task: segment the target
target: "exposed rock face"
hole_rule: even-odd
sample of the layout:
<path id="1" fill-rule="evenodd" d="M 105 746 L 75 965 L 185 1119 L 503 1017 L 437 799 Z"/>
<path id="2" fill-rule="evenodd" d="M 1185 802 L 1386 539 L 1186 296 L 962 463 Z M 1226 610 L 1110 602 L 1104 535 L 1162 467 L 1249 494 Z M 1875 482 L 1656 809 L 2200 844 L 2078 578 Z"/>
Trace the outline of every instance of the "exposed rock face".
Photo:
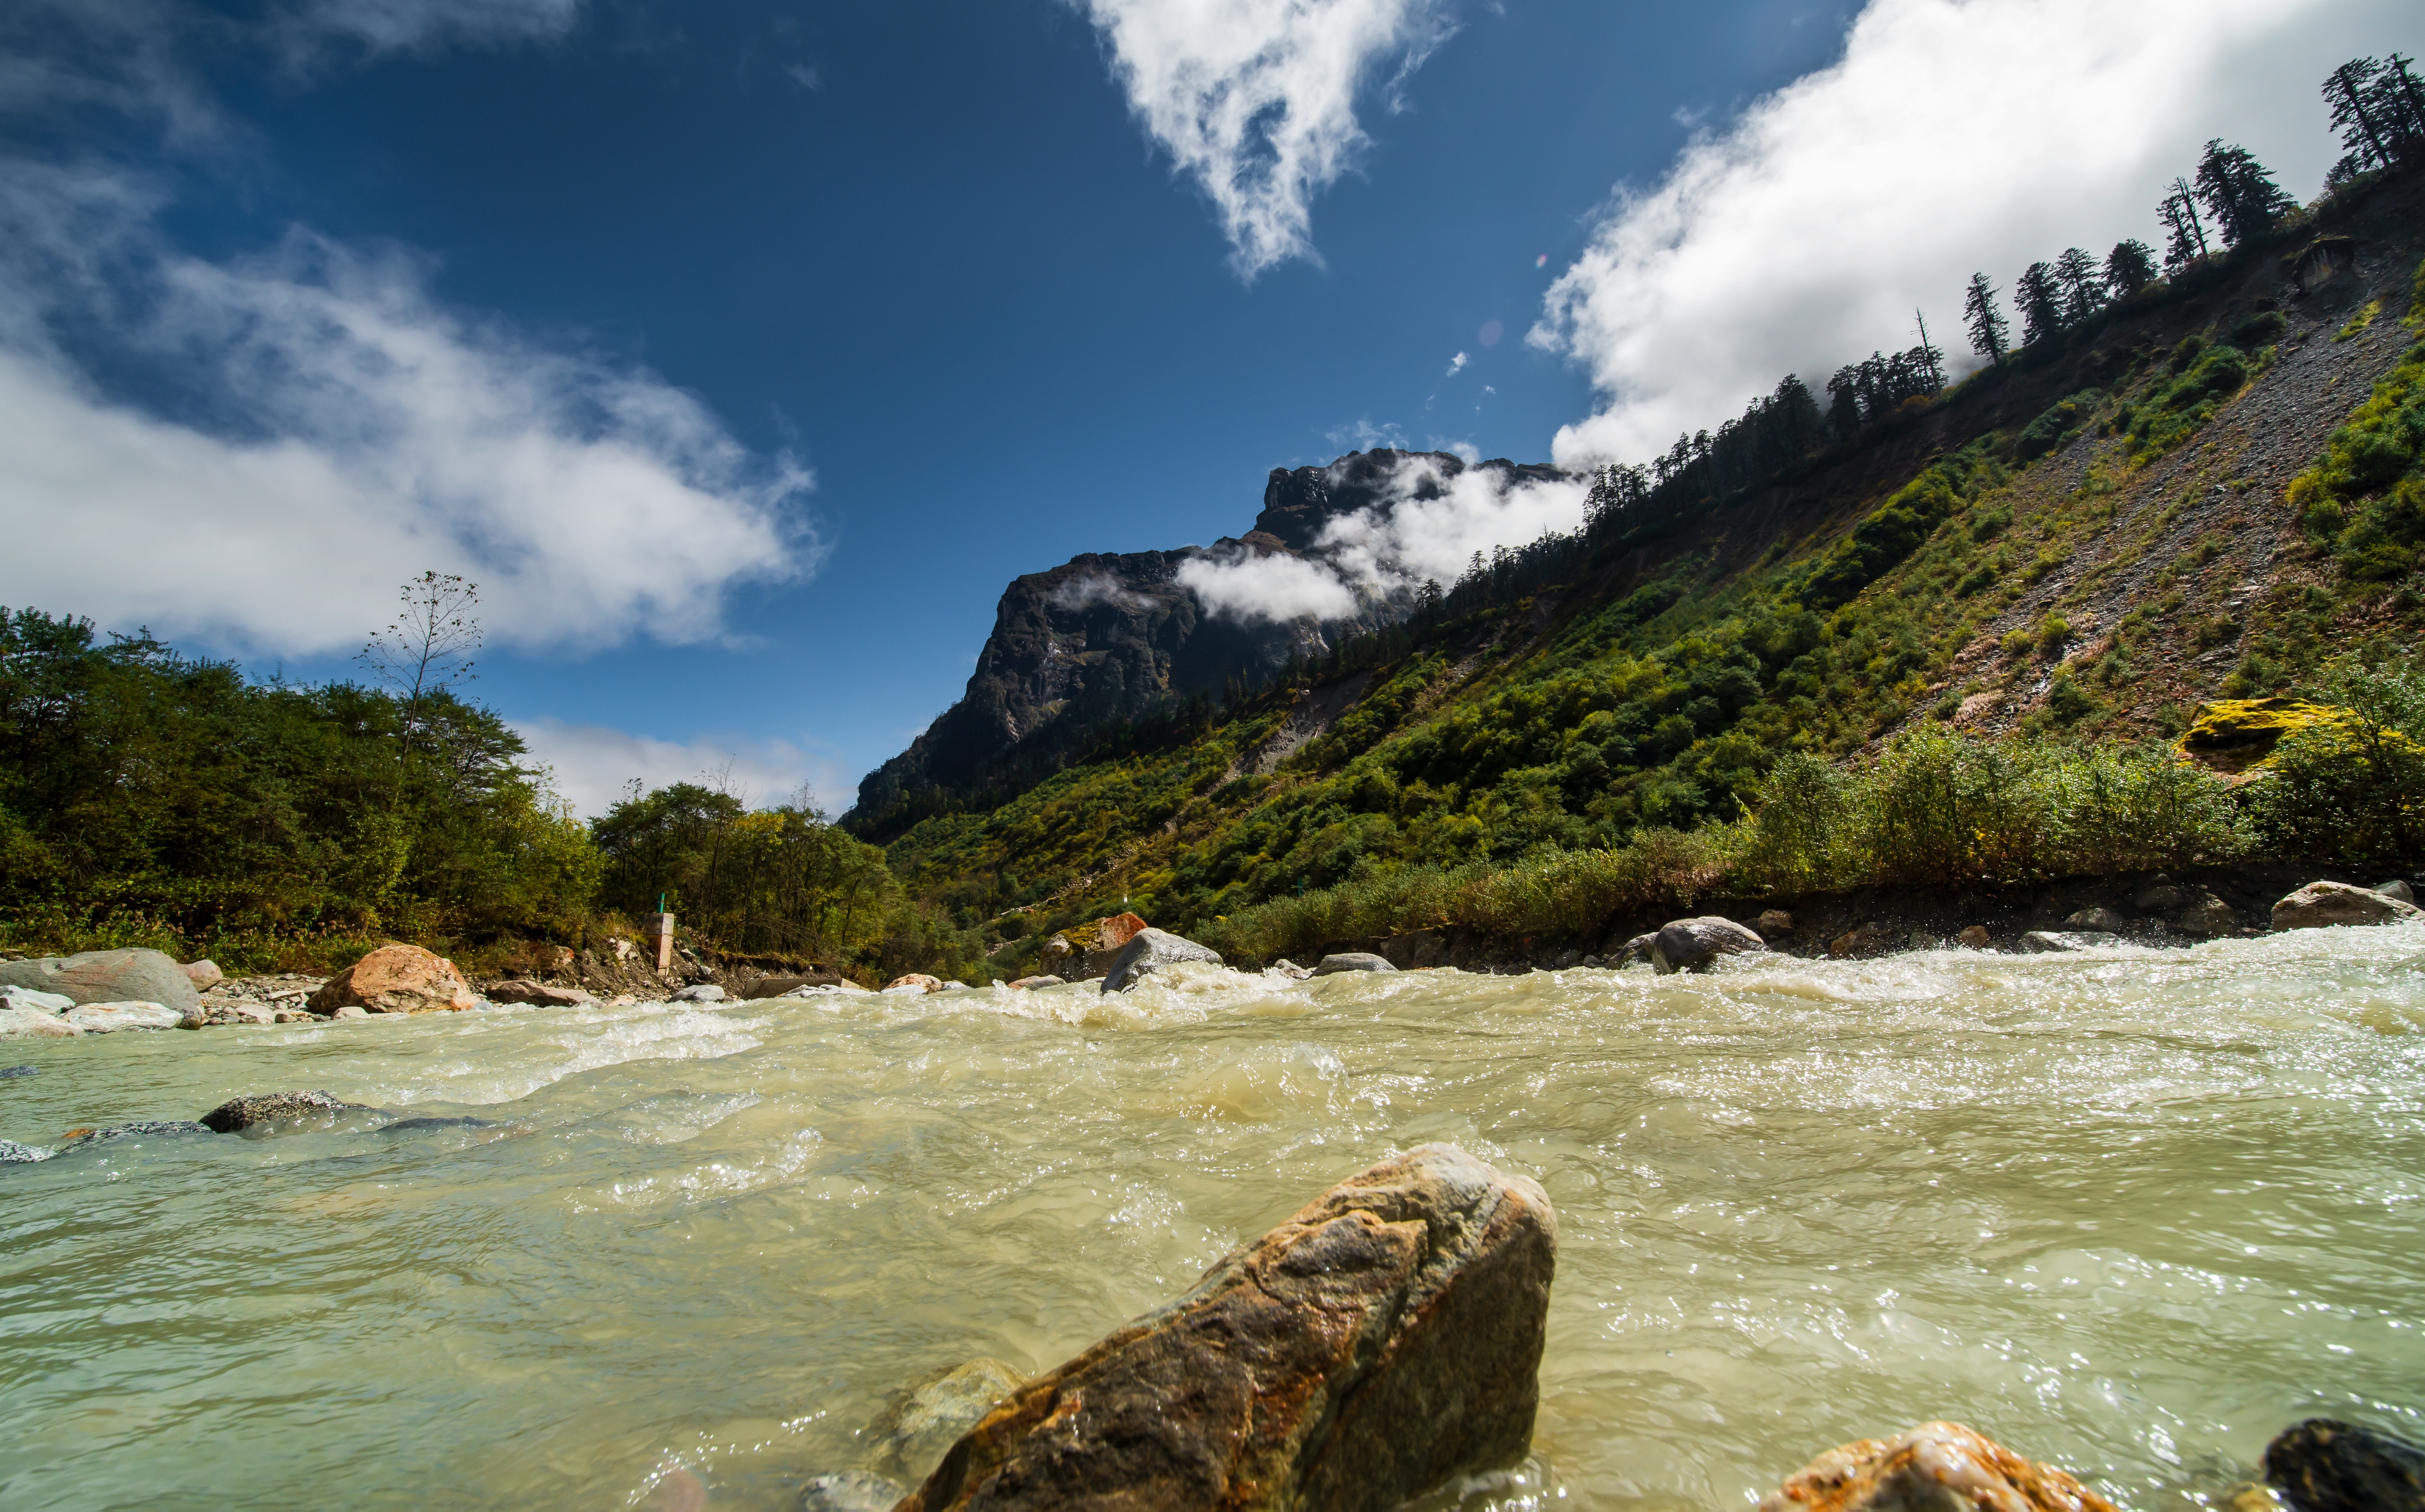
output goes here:
<path id="1" fill-rule="evenodd" d="M 934 796 L 963 796 L 999 786 L 1020 786 L 1058 769 L 1096 729 L 1146 712 L 1166 699 L 1216 693 L 1241 674 L 1260 679 L 1282 668 L 1294 651 L 1321 651 L 1339 637 L 1403 620 L 1413 601 L 1373 600 L 1341 621 L 1242 622 L 1212 613 L 1177 579 L 1182 564 L 1272 555 L 1320 556 L 1325 525 L 1394 498 L 1393 479 L 1411 458 L 1428 476 L 1402 483 L 1416 499 L 1469 467 L 1453 454 L 1376 451 L 1347 454 L 1328 466 L 1273 470 L 1255 526 L 1244 537 L 1165 551 L 1080 555 L 1060 567 L 1014 579 L 1000 599 L 995 623 L 962 697 L 903 752 L 861 783 L 853 819 L 880 836 L 906 827 Z M 1563 477 L 1552 468 L 1497 460 L 1472 465 L 1501 471 L 1515 483 Z"/>
<path id="2" fill-rule="evenodd" d="M 155 1002 L 181 1012 L 199 1004 L 199 992 L 182 965 L 165 953 L 148 948 L 87 952 L 62 958 L 43 958 L 0 963 L 0 984 L 19 985 L 71 997 L 78 1005 L 135 1001 Z"/>
<path id="3" fill-rule="evenodd" d="M 2386 1434 L 2328 1419 L 2312 1419 L 2284 1431 L 2268 1445 L 2261 1461 L 2264 1479 L 2280 1492 L 2294 1512 L 2425 1512 L 2425 1450 Z"/>
<path id="4" fill-rule="evenodd" d="M 418 947 L 393 943 L 371 951 L 313 993 L 307 1003 L 312 1013 L 334 1017 L 339 1008 L 353 1007 L 378 1013 L 409 1013 L 469 1010 L 478 1005 L 468 983 L 451 961 Z"/>
<path id="5" fill-rule="evenodd" d="M 1959 1424 L 1933 1421 L 1886 1440 L 1857 1440 L 1824 1453 L 1759 1503 L 1760 1512 L 2114 1512 L 2113 1506 L 2061 1470 L 2028 1460 Z"/>
<path id="6" fill-rule="evenodd" d="M 1653 966 L 1662 974 L 1705 969 L 1720 956 L 1766 950 L 1765 943 L 1758 933 L 1726 918 L 1711 915 L 1671 921 L 1655 932 L 1647 948 Z"/>
<path id="7" fill-rule="evenodd" d="M 1312 970 L 1311 975 L 1317 977 L 1346 972 L 1391 972 L 1399 969 L 1382 956 L 1368 952 L 1343 952 L 1325 955 Z"/>
<path id="8" fill-rule="evenodd" d="M 1380 1512 L 1465 1472 L 1515 1462 L 1530 1444 L 1556 1240 L 1555 1218 L 1542 1189 L 1447 1145 L 1424 1145 L 1353 1177 L 1214 1265 L 1194 1290 L 1031 1382 L 959 1440 L 901 1512 L 1089 1507 L 1250 1512 L 1302 1508 Z"/>
<path id="9" fill-rule="evenodd" d="M 204 1114 L 199 1122 L 213 1132 L 227 1134 L 273 1123 L 321 1118 L 360 1107 L 319 1090 L 297 1090 L 241 1096 L 231 1100 Z"/>
<path id="10" fill-rule="evenodd" d="M 1182 963 L 1206 963 L 1216 965 L 1223 963 L 1223 957 L 1209 947 L 1164 931 L 1148 928 L 1137 932 L 1121 949 L 1102 981 L 1100 991 L 1107 993 L 1126 991 L 1149 975 Z"/>
<path id="11" fill-rule="evenodd" d="M 2418 908 L 2369 888 L 2321 880 L 2305 885 L 2278 901 L 2272 910 L 2271 924 L 2274 931 L 2306 928 L 2389 924 L 2421 916 Z"/>
<path id="12" fill-rule="evenodd" d="M 1026 1377 L 1008 1364 L 993 1358 L 981 1358 L 929 1374 L 871 1423 L 864 1439 L 875 1443 L 882 1469 L 916 1481 L 932 1472 L 952 1445 L 1022 1385 Z"/>

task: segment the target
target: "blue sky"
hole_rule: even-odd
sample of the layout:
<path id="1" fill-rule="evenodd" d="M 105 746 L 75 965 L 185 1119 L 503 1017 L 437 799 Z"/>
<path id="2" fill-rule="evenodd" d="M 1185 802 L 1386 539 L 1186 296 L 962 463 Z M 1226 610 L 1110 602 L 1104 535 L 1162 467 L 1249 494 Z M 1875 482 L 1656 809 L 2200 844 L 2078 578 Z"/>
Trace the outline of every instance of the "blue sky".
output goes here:
<path id="1" fill-rule="evenodd" d="M 2082 0 L 1758 0 L 1684 7 L 1515 0 L 1035 0 L 833 5 L 569 0 L 329 0 L 213 8 L 164 0 L 29 0 L 0 42 L 29 65 L 0 83 L 0 522 L 29 548 L 0 565 L 0 601 L 75 613 L 310 678 L 343 675 L 401 580 L 433 566 L 482 581 L 491 643 L 474 691 L 521 725 L 591 808 L 627 774 L 671 781 L 725 760 L 762 801 L 806 778 L 832 804 L 959 693 L 1005 581 L 1078 554 L 1207 543 L 1251 521 L 1266 472 L 1381 442 L 1578 462 L 1719 419 L 1776 378 L 1909 342 L 1903 311 L 1925 300 L 1950 331 L 1963 273 L 2148 231 L 2158 185 L 2209 135 L 2249 140 L 2304 198 L 2331 158 L 2314 79 L 2341 56 L 2425 41 L 2401 6 L 2236 0 L 2145 20 L 2207 32 L 2149 82 L 2145 51 Z M 1262 100 L 1261 155 L 1223 156 L 1214 114 L 1170 82 L 1207 79 Z M 1909 86 L 1918 119 L 1881 122 L 1860 102 Z M 2029 104 L 1972 112 L 1983 72 Z M 2068 112 L 2079 135 L 2014 139 Z"/>

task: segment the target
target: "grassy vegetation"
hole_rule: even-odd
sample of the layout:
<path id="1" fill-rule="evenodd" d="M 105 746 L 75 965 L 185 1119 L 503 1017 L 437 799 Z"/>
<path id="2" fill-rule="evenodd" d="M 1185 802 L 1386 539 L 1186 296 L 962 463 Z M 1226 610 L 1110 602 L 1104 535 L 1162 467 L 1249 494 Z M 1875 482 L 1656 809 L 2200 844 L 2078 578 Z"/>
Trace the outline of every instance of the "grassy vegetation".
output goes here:
<path id="1" fill-rule="evenodd" d="M 2347 577 L 2363 581 L 2392 582 L 2410 577 L 2425 560 L 2425 341 L 2413 345 L 2345 422 L 2331 434 L 2323 458 L 2291 483 L 2288 496 L 2309 535 L 2331 554 Z"/>

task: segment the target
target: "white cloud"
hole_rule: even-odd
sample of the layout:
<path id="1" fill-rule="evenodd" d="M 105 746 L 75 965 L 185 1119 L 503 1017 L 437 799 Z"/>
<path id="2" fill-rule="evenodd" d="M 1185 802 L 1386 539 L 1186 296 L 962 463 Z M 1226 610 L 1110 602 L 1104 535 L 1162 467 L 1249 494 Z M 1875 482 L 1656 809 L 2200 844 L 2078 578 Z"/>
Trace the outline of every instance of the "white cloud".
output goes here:
<path id="1" fill-rule="evenodd" d="M 1376 68 L 1395 62 L 1387 95 L 1390 109 L 1401 108 L 1396 88 L 1452 31 L 1445 0 L 1073 0 L 1102 33 L 1132 109 L 1149 134 L 1211 198 L 1231 245 L 1234 269 L 1246 279 L 1290 258 L 1310 255 L 1310 200 L 1352 166 L 1368 140 L 1356 117 L 1356 101 Z"/>
<path id="2" fill-rule="evenodd" d="M 831 757 L 779 740 L 727 740 L 706 736 L 675 742 L 605 727 L 542 719 L 512 724 L 530 750 L 530 759 L 552 769 L 556 788 L 583 817 L 595 818 L 625 796 L 626 785 L 636 778 L 646 789 L 682 782 L 725 787 L 755 808 L 796 802 L 803 790 L 826 813 L 838 816 L 851 804 L 855 786 Z"/>
<path id="3" fill-rule="evenodd" d="M 1580 479 L 1514 481 L 1502 470 L 1469 467 L 1451 475 L 1436 459 L 1417 454 L 1401 462 L 1387 483 L 1385 503 L 1330 520 L 1305 556 L 1237 551 L 1191 559 L 1179 566 L 1176 581 L 1195 594 L 1209 613 L 1244 621 L 1347 618 L 1367 606 L 1411 594 L 1428 579 L 1449 586 L 1466 570 L 1473 554 L 1531 543 L 1549 531 L 1571 532 L 1583 522 L 1586 486 Z"/>
<path id="4" fill-rule="evenodd" d="M 360 644 L 403 579 L 432 567 L 478 581 L 491 644 L 597 647 L 642 633 L 674 643 L 715 638 L 733 585 L 797 577 L 814 565 L 821 545 L 796 513 L 811 476 L 790 460 L 753 455 L 697 399 L 647 372 L 475 322 L 435 302 L 412 259 L 363 252 L 299 231 L 268 257 L 208 263 L 160 245 L 141 189 L 108 176 L 11 166 L 0 179 L 0 462 L 9 549 L 0 553 L 0 601 L 88 614 L 112 627 L 139 623 L 254 652 L 323 653 Z M 50 334 L 62 322 L 94 333 L 112 369 L 142 374 L 152 405 L 112 396 Z"/>
<path id="5" fill-rule="evenodd" d="M 1099 603 L 1109 603 L 1121 608 L 1142 608 L 1150 602 L 1146 596 L 1133 592 L 1107 574 L 1099 571 L 1079 574 L 1059 583 L 1049 597 L 1052 604 L 1066 611 L 1079 611 Z M 973 663 L 978 654 L 972 652 L 969 659 Z"/>
<path id="6" fill-rule="evenodd" d="M 1599 413 L 1558 432 L 1554 454 L 1566 465 L 1610 456 L 1638 460 L 1664 449 L 1678 432 L 1718 423 L 1790 370 L 1819 378 L 1871 351 L 1912 345 L 1912 309 L 1925 308 L 1939 344 L 1959 352 L 1961 289 L 1977 268 L 2007 287 L 2022 266 L 2076 244 L 2101 252 L 2125 235 L 2152 240 L 2161 183 L 2192 168 L 2201 143 L 2217 135 L 2245 143 L 2300 197 L 2312 196 L 2337 151 L 2317 89 L 2325 72 L 2352 56 L 2425 46 L 2425 10 L 2405 0 L 1871 0 L 1851 28 L 1843 59 L 1753 103 L 1730 128 L 1695 139 L 1656 188 L 1619 196 L 1586 253 L 1553 284 L 1533 342 L 1581 360 L 1603 396 Z"/>
<path id="7" fill-rule="evenodd" d="M 1468 365 L 1469 358 L 1467 353 L 1460 351 L 1454 355 L 1444 374 L 1453 378 Z"/>
<path id="8" fill-rule="evenodd" d="M 1356 596 L 1327 565 L 1282 554 L 1261 554 L 1246 549 L 1233 553 L 1193 558 L 1179 564 L 1175 580 L 1196 596 L 1209 613 L 1247 622 L 1261 620 L 1281 621 L 1309 617 L 1324 620 L 1342 618 L 1354 613 L 1358 606 Z"/>
<path id="9" fill-rule="evenodd" d="M 292 40 L 309 45 L 324 39 L 341 39 L 375 52 L 417 50 L 457 41 L 477 44 L 558 36 L 571 28 L 583 0 L 308 0 L 292 8 L 281 24 Z"/>

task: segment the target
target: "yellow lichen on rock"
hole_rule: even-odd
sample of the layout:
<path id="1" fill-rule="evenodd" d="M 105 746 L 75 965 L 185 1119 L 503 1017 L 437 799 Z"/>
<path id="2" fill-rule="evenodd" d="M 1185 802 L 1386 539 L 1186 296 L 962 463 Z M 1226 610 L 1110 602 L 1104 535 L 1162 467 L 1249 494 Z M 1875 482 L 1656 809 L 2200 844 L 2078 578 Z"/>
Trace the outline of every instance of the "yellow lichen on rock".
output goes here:
<path id="1" fill-rule="evenodd" d="M 2255 699 L 2220 700 L 2201 705 L 2188 731 L 2178 740 L 2177 747 L 2185 756 L 2214 770 L 2237 773 L 2269 761 L 2282 739 L 2300 730 L 2346 722 L 2353 716 L 2346 708 L 2279 696 Z"/>

